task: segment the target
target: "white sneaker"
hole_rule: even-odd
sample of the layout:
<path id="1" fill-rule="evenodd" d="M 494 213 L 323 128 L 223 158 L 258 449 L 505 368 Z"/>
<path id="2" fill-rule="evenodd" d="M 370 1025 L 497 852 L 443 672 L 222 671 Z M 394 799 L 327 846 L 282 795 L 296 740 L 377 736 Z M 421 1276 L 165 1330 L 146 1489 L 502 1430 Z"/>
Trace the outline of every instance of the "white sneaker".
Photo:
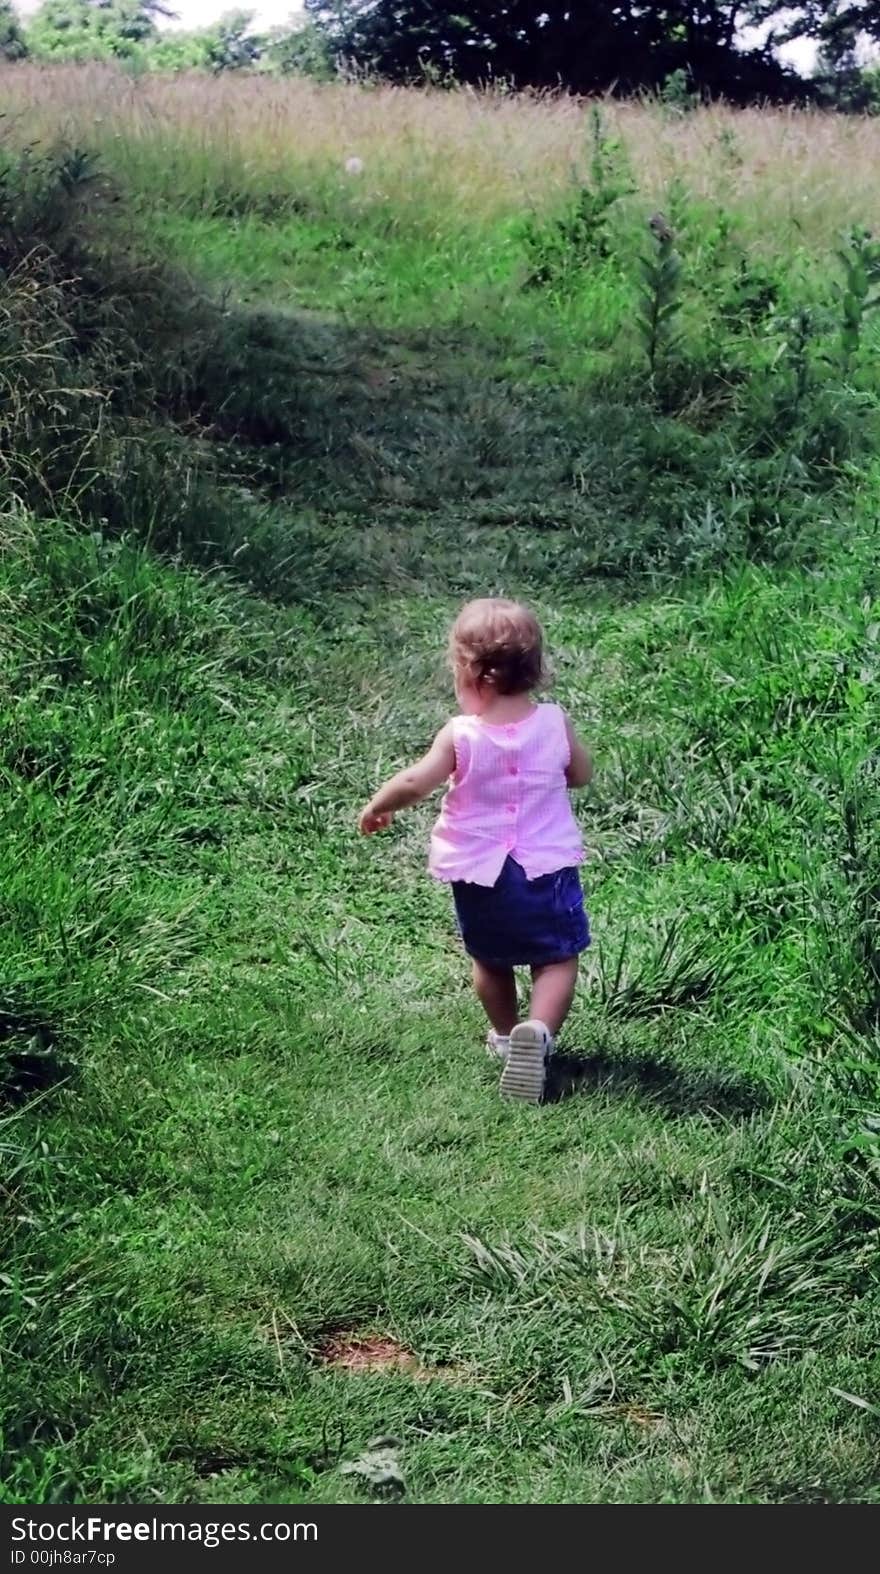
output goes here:
<path id="1" fill-rule="evenodd" d="M 488 1030 L 486 1040 L 486 1049 L 488 1054 L 494 1058 L 506 1061 L 509 1054 L 510 1036 L 498 1033 L 494 1030 Z"/>
<path id="2" fill-rule="evenodd" d="M 553 1048 L 554 1040 L 545 1024 L 535 1019 L 516 1025 L 510 1035 L 509 1050 L 500 1082 L 500 1092 L 503 1097 L 519 1099 L 536 1104 L 542 1100 L 546 1078 L 546 1060 Z"/>

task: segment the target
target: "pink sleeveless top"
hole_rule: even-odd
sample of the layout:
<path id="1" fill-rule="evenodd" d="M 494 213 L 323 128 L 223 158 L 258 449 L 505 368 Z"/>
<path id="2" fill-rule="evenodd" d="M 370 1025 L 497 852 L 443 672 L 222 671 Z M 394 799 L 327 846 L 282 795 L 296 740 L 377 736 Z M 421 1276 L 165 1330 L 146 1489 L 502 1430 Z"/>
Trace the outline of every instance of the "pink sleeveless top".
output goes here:
<path id="1" fill-rule="evenodd" d="M 565 776 L 571 755 L 563 711 L 556 704 L 543 703 L 521 722 L 490 726 L 475 716 L 457 716 L 452 722 L 456 765 L 432 835 L 428 869 L 439 881 L 465 881 L 493 887 L 509 855 L 519 862 L 529 880 L 584 861 L 582 840 L 571 808 Z"/>

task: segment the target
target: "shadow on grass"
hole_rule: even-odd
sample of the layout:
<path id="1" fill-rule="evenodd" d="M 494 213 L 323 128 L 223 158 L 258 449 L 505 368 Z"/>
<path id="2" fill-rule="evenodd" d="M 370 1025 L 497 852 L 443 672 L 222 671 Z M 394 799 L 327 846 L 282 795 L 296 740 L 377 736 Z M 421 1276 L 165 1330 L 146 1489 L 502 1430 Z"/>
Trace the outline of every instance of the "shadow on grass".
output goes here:
<path id="1" fill-rule="evenodd" d="M 87 511 L 119 531 L 136 531 L 149 519 L 151 544 L 202 566 L 219 566 L 273 601 L 325 607 L 335 592 L 395 591 L 479 596 L 499 578 L 583 597 L 584 587 L 624 605 L 656 589 L 659 575 L 696 577 L 756 552 L 741 505 L 730 505 L 730 474 L 737 475 L 737 496 L 766 495 L 765 469 L 744 472 L 739 429 L 725 424 L 723 399 L 716 423 L 702 430 L 657 409 L 628 374 L 584 373 L 550 382 L 530 371 L 530 351 L 511 364 L 492 332 L 476 338 L 470 329 L 382 330 L 312 313 L 239 306 L 223 315 L 219 328 L 207 304 L 207 322 L 187 393 L 171 410 L 172 421 L 154 423 L 152 448 L 139 436 L 122 487 L 96 481 Z M 795 486 L 787 459 L 777 487 L 785 501 L 785 554 L 814 551 L 800 529 L 815 518 L 815 477 Z M 195 453 L 202 455 L 201 486 L 187 484 Z M 703 547 L 698 520 L 715 520 Z M 777 553 L 777 533 L 767 535 L 767 557 Z M 196 446 L 189 435 L 194 421 L 203 437 Z"/>
<path id="2" fill-rule="evenodd" d="M 703 1115 L 727 1120 L 745 1118 L 769 1105 L 772 1099 L 767 1089 L 750 1079 L 693 1071 L 647 1055 L 627 1056 L 610 1051 L 599 1050 L 591 1054 L 571 1053 L 554 1056 L 549 1065 L 545 1101 L 555 1103 L 578 1094 L 598 1091 L 614 1096 L 639 1098 L 676 1116 Z"/>
<path id="3" fill-rule="evenodd" d="M 61 1051 L 53 1028 L 47 1022 L 0 1008 L 0 1108 L 4 1104 L 15 1106 L 24 1102 L 32 1095 L 48 1090 L 71 1074 L 74 1066 Z"/>

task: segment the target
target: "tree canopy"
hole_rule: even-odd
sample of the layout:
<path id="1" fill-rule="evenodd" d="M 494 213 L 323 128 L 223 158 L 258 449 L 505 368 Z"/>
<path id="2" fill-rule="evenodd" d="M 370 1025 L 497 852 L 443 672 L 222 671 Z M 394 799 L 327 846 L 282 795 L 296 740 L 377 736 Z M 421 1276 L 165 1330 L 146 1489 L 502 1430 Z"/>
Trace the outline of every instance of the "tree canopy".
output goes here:
<path id="1" fill-rule="evenodd" d="M 199 31 L 159 30 L 156 17 L 173 15 L 174 0 L 45 0 L 28 25 L 21 26 L 10 0 L 0 0 L 0 58 L 128 59 L 155 69 L 258 70 L 307 74 L 324 79 L 353 70 L 404 83 L 455 82 L 475 84 L 506 82 L 520 88 L 561 88 L 583 94 L 656 90 L 671 82 L 687 96 L 723 97 L 737 103 L 819 97 L 848 109 L 878 106 L 877 68 L 863 70 L 864 42 L 880 44 L 880 0 L 807 0 L 804 4 L 781 5 L 772 0 L 674 0 L 659 5 L 630 0 L 431 0 L 305 0 L 305 9 L 268 32 L 255 31 L 251 11 L 230 11 Z M 810 83 L 780 62 L 779 46 L 807 36 L 819 45 L 819 74 Z"/>
<path id="2" fill-rule="evenodd" d="M 861 41 L 880 44 L 880 0 L 810 0 L 805 4 L 788 6 L 781 10 L 779 6 L 766 4 L 758 8 L 771 22 L 775 37 L 782 41 L 808 36 L 818 43 L 822 57 L 830 68 L 847 67 L 855 63 Z"/>
<path id="3" fill-rule="evenodd" d="M 33 52 L 48 58 L 74 60 L 117 57 L 124 58 L 134 53 L 156 35 L 155 14 L 165 14 L 162 6 L 139 0 L 44 0 L 30 23 L 27 36 L 29 46 Z"/>
<path id="4" fill-rule="evenodd" d="M 254 29 L 254 12 L 247 10 L 228 10 L 201 30 L 158 29 L 156 18 L 173 16 L 173 0 L 67 0 L 43 0 L 24 35 L 9 0 L 0 0 L 0 57 L 19 58 L 30 52 L 42 59 L 81 60 L 100 58 L 136 59 L 149 68 L 173 70 L 202 69 L 217 73 L 230 70 L 262 68 L 280 73 L 295 71 L 326 78 L 334 74 L 325 36 L 299 13 L 265 34 Z"/>
<path id="5" fill-rule="evenodd" d="M 709 0 L 699 3 L 642 4 L 621 0 L 462 0 L 447 6 L 436 0 L 306 0 L 306 10 L 328 37 L 335 56 L 400 81 L 448 77 L 469 83 L 501 79 L 536 88 L 563 86 L 581 93 L 658 88 L 672 73 L 684 71 L 694 87 L 734 99 L 792 96 L 803 84 L 775 58 L 771 40 L 743 48 L 740 31 L 754 22 L 772 19 L 782 8 Z"/>
<path id="6" fill-rule="evenodd" d="M 18 60 L 26 57 L 29 52 L 27 42 L 18 15 L 10 0 L 0 0 L 0 60 Z"/>

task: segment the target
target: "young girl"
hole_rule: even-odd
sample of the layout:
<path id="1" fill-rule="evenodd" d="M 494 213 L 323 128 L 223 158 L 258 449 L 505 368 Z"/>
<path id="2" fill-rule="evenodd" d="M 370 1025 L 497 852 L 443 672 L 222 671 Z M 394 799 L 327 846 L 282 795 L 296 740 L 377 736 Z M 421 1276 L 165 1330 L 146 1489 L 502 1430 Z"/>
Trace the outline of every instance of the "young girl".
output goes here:
<path id="1" fill-rule="evenodd" d="M 580 954 L 591 942 L 577 867 L 585 856 L 567 790 L 590 782 L 593 765 L 563 709 L 551 703 L 536 704 L 532 696 L 545 679 L 542 631 L 533 614 L 521 604 L 504 599 L 480 599 L 466 605 L 452 628 L 449 649 L 460 713 L 441 729 L 426 756 L 385 783 L 360 813 L 359 828 L 367 836 L 388 827 L 396 811 L 418 803 L 449 778 L 450 784 L 432 835 L 429 868 L 436 879 L 451 883 L 461 937 L 473 963 L 474 986 L 491 1024 L 487 1047 L 504 1062 L 500 1087 L 503 1095 L 539 1103 L 544 1091 L 546 1059 L 572 1004 Z M 514 967 L 531 967 L 532 989 L 529 1020 L 519 1022 Z"/>

